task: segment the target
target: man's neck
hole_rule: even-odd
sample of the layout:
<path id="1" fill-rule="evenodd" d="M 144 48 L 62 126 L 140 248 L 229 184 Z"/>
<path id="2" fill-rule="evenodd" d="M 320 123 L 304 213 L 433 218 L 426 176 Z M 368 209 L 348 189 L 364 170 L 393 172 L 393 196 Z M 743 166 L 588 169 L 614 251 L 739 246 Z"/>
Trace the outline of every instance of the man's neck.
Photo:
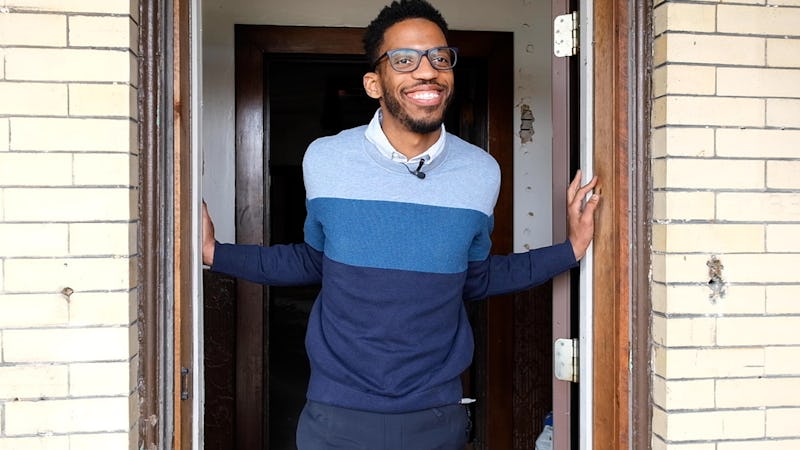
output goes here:
<path id="1" fill-rule="evenodd" d="M 430 133 L 423 134 L 414 132 L 409 130 L 404 126 L 393 121 L 387 121 L 385 117 L 382 125 L 382 129 L 389 142 L 399 153 L 403 154 L 406 158 L 411 159 L 425 152 L 439 139 L 441 132 L 441 127 Z"/>

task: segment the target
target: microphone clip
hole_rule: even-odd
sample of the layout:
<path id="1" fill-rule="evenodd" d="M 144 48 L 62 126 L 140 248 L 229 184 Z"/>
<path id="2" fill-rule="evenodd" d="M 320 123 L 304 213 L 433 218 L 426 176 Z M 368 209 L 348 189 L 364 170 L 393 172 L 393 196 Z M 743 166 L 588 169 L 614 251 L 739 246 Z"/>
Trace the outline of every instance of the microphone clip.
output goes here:
<path id="1" fill-rule="evenodd" d="M 411 174 L 415 176 L 420 179 L 425 179 L 426 175 L 425 173 L 421 171 L 425 161 L 424 159 L 420 159 L 418 166 L 417 166 L 416 170 L 412 171 L 406 164 L 403 164 L 409 172 Z"/>

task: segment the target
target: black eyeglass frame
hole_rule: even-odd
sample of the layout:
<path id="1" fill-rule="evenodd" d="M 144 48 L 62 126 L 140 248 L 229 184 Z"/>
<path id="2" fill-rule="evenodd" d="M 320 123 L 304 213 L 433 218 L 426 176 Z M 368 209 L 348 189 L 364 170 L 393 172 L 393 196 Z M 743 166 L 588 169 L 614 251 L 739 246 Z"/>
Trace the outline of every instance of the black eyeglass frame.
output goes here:
<path id="1" fill-rule="evenodd" d="M 373 66 L 373 71 L 385 57 L 389 62 L 390 67 L 394 70 L 401 73 L 407 73 L 412 72 L 418 69 L 424 56 L 427 57 L 432 67 L 438 71 L 443 71 L 452 70 L 457 64 L 459 48 L 450 46 L 441 46 L 427 49 L 428 50 L 420 50 L 408 48 L 401 48 L 389 50 L 385 52 L 374 61 Z M 416 53 L 419 57 L 416 64 L 413 68 L 405 70 L 399 70 L 391 62 L 390 56 L 399 51 L 410 51 Z M 452 51 L 453 57 L 452 64 L 447 68 L 440 69 L 436 67 L 431 59 L 430 52 L 439 50 L 448 49 Z"/>

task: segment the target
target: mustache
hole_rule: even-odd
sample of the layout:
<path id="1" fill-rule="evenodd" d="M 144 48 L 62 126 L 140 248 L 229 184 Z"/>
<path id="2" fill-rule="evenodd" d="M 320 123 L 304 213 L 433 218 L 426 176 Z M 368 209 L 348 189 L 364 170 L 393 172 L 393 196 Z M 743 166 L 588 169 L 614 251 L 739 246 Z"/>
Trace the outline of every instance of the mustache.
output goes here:
<path id="1" fill-rule="evenodd" d="M 443 90 L 447 90 L 447 86 L 440 83 L 436 81 L 423 81 L 418 82 L 411 86 L 407 87 L 404 91 L 415 89 L 419 87 L 436 87 Z"/>

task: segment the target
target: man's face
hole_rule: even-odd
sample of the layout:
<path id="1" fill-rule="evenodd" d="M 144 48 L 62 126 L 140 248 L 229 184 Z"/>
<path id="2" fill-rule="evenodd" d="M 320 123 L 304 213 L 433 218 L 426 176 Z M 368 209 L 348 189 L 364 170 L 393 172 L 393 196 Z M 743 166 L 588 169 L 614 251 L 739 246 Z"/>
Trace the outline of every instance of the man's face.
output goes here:
<path id="1" fill-rule="evenodd" d="M 384 125 L 387 120 L 393 121 L 410 131 L 421 134 L 427 134 L 438 130 L 443 122 L 445 112 L 452 96 L 454 76 L 452 70 L 439 71 L 432 67 L 427 57 L 423 56 L 417 69 L 411 72 L 398 72 L 393 69 L 386 58 L 382 59 L 376 69 L 379 79 L 377 80 L 381 91 L 380 100 L 384 114 Z M 424 51 L 432 48 L 446 46 L 446 39 L 437 25 L 425 19 L 408 19 L 394 25 L 386 30 L 381 52 L 401 48 L 409 48 Z"/>

